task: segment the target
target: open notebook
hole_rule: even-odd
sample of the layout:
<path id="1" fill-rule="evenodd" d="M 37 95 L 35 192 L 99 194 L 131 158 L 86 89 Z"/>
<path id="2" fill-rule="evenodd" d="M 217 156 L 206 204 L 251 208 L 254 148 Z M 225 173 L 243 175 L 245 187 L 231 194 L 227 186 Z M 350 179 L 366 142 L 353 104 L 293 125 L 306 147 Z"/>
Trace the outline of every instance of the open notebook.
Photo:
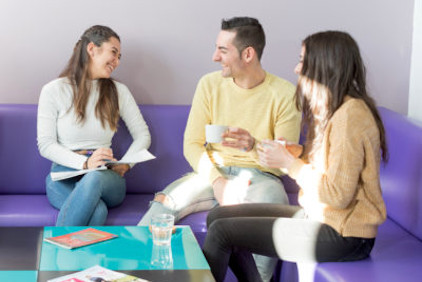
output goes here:
<path id="1" fill-rule="evenodd" d="M 70 171 L 56 172 L 51 172 L 50 174 L 53 181 L 57 181 L 85 174 L 92 171 L 100 170 L 104 170 L 108 169 L 106 165 L 121 164 L 133 164 L 147 161 L 155 158 L 155 156 L 151 154 L 148 150 L 144 149 L 136 153 L 129 156 L 125 156 L 125 157 L 118 161 L 109 161 L 103 166 L 91 169 L 86 169 Z"/>

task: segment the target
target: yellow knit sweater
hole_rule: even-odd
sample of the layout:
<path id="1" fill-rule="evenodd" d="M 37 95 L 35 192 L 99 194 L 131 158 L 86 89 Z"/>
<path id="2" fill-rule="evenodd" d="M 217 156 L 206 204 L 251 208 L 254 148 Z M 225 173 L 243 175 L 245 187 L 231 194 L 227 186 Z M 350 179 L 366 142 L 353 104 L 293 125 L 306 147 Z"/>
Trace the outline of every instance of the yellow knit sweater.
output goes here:
<path id="1" fill-rule="evenodd" d="M 369 109 L 363 101 L 358 99 L 347 98 L 344 103 L 334 114 L 326 128 L 322 145 L 310 164 L 298 159 L 289 170 L 289 175 L 296 180 L 301 188 L 299 195 L 299 202 L 304 208 L 309 218 L 314 219 L 329 225 L 339 232 L 342 236 L 353 237 L 374 238 L 377 233 L 377 228 L 386 219 L 386 211 L 380 186 L 379 170 L 380 162 L 380 143 L 379 132 L 374 119 Z"/>
<path id="2" fill-rule="evenodd" d="M 271 139 L 282 137 L 294 142 L 298 141 L 300 130 L 301 114 L 297 110 L 293 100 L 295 91 L 295 87 L 289 82 L 267 72 L 264 82 L 251 89 L 244 89 L 239 87 L 234 83 L 232 78 L 224 78 L 219 71 L 206 75 L 199 81 L 193 101 L 184 136 L 184 155 L 194 170 L 208 179 L 211 183 L 221 175 L 217 168 L 219 166 L 253 167 L 279 175 L 281 174 L 280 170 L 261 167 L 256 157 L 256 149 L 249 152 L 244 152 L 217 144 L 208 144 L 205 148 L 205 124 L 211 124 L 224 125 L 246 129 L 258 140 Z"/>

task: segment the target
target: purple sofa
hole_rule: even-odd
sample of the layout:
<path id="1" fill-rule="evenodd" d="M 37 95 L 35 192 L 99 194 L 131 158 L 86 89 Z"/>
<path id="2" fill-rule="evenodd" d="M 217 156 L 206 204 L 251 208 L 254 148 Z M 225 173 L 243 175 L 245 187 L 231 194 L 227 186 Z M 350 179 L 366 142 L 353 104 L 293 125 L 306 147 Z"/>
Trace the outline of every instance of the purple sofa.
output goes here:
<path id="1" fill-rule="evenodd" d="M 385 123 L 390 150 L 390 163 L 381 167 L 381 180 L 388 213 L 388 220 L 381 227 L 371 257 L 363 261 L 347 263 L 296 264 L 281 261 L 276 272 L 276 281 L 418 281 L 422 280 L 422 204 L 422 128 L 412 123 L 406 118 L 385 108 L 379 108 Z M 37 105 L 24 105 L 2 104 L 0 108 L 0 226 L 47 226 L 55 224 L 58 211 L 51 207 L 45 195 L 45 177 L 48 173 L 51 163 L 39 155 L 36 143 L 36 119 Z M 161 190 L 168 184 L 191 170 L 182 153 L 183 134 L 190 106 L 158 105 L 141 105 L 140 108 L 151 132 L 152 142 L 150 149 L 157 159 L 136 165 L 127 175 L 127 195 L 122 205 L 109 210 L 107 225 L 135 225 L 146 210 L 154 192 Z M 190 225 L 201 244 L 206 234 L 205 220 L 207 212 L 200 212 L 187 217 L 179 223 Z M 123 124 L 115 137 L 113 149 L 116 156 L 121 156 L 132 140 Z M 283 181 L 292 203 L 297 203 L 297 185 L 289 178 L 284 176 Z M 234 280 L 230 275 L 227 280 Z"/>

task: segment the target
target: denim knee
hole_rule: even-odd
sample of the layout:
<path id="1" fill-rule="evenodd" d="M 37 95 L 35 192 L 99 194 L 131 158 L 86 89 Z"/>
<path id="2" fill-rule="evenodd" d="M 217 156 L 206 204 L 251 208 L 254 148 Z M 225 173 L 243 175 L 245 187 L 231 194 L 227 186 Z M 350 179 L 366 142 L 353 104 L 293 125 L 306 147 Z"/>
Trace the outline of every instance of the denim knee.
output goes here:
<path id="1" fill-rule="evenodd" d="M 84 175 L 84 176 L 81 180 L 81 182 L 84 182 L 88 184 L 93 184 L 93 186 L 98 186 L 103 183 L 101 183 L 104 175 L 102 172 L 103 171 L 93 171 Z"/>
<path id="2" fill-rule="evenodd" d="M 97 171 L 91 172 L 87 174 L 83 177 L 78 185 L 82 185 L 90 189 L 84 189 L 83 194 L 88 198 L 93 197 L 95 198 L 100 197 L 105 203 L 107 207 L 112 207 L 117 205 L 121 203 L 124 199 L 126 192 L 126 187 L 125 180 L 113 171 L 105 170 L 107 171 Z"/>
<path id="3" fill-rule="evenodd" d="M 101 200 L 100 200 L 95 208 L 90 220 L 89 219 L 88 225 L 93 226 L 100 226 L 105 224 L 108 214 L 108 210 L 106 204 Z"/>

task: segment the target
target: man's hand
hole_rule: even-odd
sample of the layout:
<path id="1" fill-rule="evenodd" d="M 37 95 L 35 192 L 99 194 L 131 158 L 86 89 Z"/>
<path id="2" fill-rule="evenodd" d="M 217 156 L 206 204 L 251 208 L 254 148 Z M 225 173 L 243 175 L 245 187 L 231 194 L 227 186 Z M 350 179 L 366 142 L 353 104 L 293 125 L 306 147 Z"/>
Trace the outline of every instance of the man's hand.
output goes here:
<path id="1" fill-rule="evenodd" d="M 246 130 L 241 128 L 232 127 L 228 127 L 230 128 L 225 132 L 222 134 L 223 140 L 222 145 L 225 146 L 234 148 L 247 152 L 252 150 L 254 146 L 255 142 L 255 141 L 254 137 Z"/>

